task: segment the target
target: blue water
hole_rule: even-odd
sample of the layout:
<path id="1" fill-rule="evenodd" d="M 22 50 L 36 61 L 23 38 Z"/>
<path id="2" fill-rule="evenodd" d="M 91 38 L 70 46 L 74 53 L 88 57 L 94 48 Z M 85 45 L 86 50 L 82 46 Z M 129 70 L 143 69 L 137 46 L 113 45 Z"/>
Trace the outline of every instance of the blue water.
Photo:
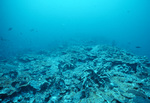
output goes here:
<path id="1" fill-rule="evenodd" d="M 18 54 L 25 53 L 29 51 L 44 49 L 51 49 L 56 48 L 60 45 L 74 41 L 74 42 L 79 44 L 83 42 L 88 42 L 92 41 L 96 44 L 105 44 L 114 45 L 130 51 L 138 55 L 146 56 L 150 58 L 150 45 L 149 47 L 150 41 L 150 0 L 0 0 L 0 57 L 7 57 Z"/>

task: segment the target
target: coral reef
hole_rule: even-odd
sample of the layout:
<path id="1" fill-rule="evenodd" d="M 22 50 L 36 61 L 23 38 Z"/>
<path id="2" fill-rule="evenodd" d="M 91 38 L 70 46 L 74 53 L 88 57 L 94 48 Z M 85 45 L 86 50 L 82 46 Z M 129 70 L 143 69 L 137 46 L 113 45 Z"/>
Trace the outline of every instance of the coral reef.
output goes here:
<path id="1" fill-rule="evenodd" d="M 146 57 L 140 57 L 119 48 L 113 46 L 99 45 L 87 46 L 79 45 L 75 45 L 77 46 L 72 46 L 51 52 L 43 52 L 30 54 L 26 54 L 22 56 L 17 56 L 9 60 L 1 61 L 0 64 L 0 102 L 3 103 L 150 103 L 150 63 Z"/>

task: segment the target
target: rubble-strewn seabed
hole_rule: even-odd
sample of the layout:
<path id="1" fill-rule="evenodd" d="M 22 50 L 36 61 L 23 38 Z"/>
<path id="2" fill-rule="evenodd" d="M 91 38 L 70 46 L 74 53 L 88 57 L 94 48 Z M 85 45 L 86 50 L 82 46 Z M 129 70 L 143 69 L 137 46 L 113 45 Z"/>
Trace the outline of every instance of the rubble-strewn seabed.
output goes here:
<path id="1" fill-rule="evenodd" d="M 27 54 L 21 56 L 17 56 L 8 60 L 1 60 L 0 67 L 0 102 L 3 103 L 150 103 L 150 63 L 146 57 L 140 57 L 119 48 L 110 46 L 102 45 L 89 46 L 81 45 L 71 46 L 63 49 L 56 50 L 52 52 L 46 51 L 42 51 L 37 53 L 33 53 Z"/>

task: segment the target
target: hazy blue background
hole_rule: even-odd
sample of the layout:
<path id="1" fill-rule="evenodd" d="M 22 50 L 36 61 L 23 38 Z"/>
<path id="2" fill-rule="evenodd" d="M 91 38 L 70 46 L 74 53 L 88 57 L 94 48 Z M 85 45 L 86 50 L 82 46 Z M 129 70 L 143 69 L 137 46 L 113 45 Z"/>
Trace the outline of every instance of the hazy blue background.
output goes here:
<path id="1" fill-rule="evenodd" d="M 46 49 L 53 48 L 62 42 L 67 44 L 69 40 L 80 43 L 82 41 L 88 42 L 91 41 L 98 43 L 106 43 L 108 44 L 115 43 L 116 45 L 131 51 L 139 55 L 146 55 L 150 57 L 150 45 L 149 47 L 150 41 L 150 0 L 0 0 L 0 56 L 14 55 L 17 53 L 26 52 L 30 50 Z M 136 46 L 140 46 L 142 48 L 136 48 Z"/>

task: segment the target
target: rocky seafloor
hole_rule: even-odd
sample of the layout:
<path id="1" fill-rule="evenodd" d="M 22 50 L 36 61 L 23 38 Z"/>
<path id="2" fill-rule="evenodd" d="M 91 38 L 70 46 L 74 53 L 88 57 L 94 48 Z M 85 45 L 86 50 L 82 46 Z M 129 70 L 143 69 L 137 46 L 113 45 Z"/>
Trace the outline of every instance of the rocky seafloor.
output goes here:
<path id="1" fill-rule="evenodd" d="M 150 103 L 150 63 L 148 59 L 144 56 L 137 56 L 125 50 L 115 47 L 103 45 L 86 46 L 81 45 L 71 46 L 66 48 L 62 48 L 51 52 L 49 51 L 41 51 L 37 53 L 31 53 L 18 56 L 9 59 L 1 60 L 0 65 L 0 102 L 3 103 Z"/>

